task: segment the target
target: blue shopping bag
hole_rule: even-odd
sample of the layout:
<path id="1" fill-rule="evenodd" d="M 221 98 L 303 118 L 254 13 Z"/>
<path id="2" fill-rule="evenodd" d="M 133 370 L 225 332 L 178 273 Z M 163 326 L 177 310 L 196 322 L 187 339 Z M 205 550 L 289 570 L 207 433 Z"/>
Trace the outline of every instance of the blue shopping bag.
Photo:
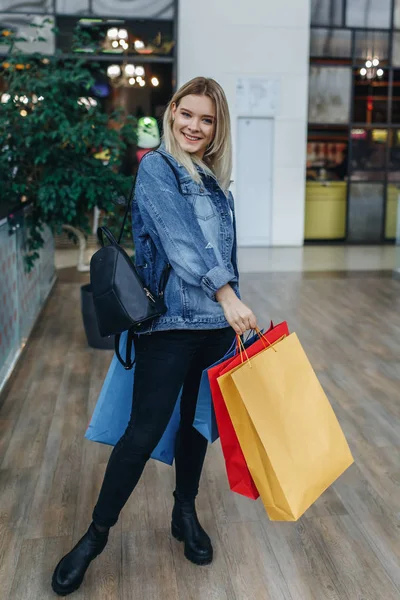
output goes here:
<path id="1" fill-rule="evenodd" d="M 207 370 L 235 356 L 236 350 L 235 351 L 236 337 L 231 347 L 225 355 L 225 356 L 203 371 L 201 378 L 193 427 L 207 439 L 211 443 L 217 440 L 219 436 L 217 424 L 213 405 Z M 244 344 L 246 348 L 259 339 L 258 333 L 247 340 Z"/>
<path id="2" fill-rule="evenodd" d="M 115 355 L 114 355 L 99 396 L 89 425 L 84 437 L 89 440 L 114 446 L 124 433 L 129 422 L 132 405 L 132 398 L 135 366 L 129 371 L 125 370 Z M 180 423 L 180 394 L 168 425 L 159 443 L 150 457 L 161 462 L 172 465 L 174 458 L 175 441 Z M 120 344 L 121 354 L 124 355 L 126 351 L 127 331 L 121 335 Z M 132 350 L 132 361 L 134 358 L 134 344 Z"/>

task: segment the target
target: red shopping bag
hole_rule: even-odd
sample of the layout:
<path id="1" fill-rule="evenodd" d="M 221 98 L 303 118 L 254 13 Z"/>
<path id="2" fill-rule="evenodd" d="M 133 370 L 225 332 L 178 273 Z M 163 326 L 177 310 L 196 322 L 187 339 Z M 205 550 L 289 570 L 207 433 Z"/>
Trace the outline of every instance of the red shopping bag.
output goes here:
<path id="1" fill-rule="evenodd" d="M 243 453 L 240 446 L 221 392 L 217 380 L 223 370 L 232 359 L 228 359 L 225 364 L 223 363 L 208 370 L 209 382 L 222 450 L 224 456 L 226 468 L 230 489 L 235 492 L 242 495 L 255 500 L 260 496 L 258 492 L 246 463 Z"/>
<path id="2" fill-rule="evenodd" d="M 208 370 L 208 374 L 212 398 L 225 462 L 230 489 L 239 494 L 254 500 L 258 498 L 259 494 L 247 465 L 217 381 L 219 376 L 227 372 L 239 364 L 242 358 L 238 355 Z M 249 357 L 254 355 L 265 348 L 268 343 L 273 343 L 288 333 L 287 323 L 284 322 L 270 329 L 263 337 L 247 348 L 246 352 Z"/>

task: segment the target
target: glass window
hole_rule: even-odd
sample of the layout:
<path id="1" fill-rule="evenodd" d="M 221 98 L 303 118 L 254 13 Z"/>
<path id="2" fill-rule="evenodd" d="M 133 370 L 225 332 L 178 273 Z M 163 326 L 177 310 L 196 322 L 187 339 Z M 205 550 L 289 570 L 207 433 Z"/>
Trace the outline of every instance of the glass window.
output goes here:
<path id="1" fill-rule="evenodd" d="M 392 58 L 393 66 L 400 66 L 400 32 L 393 32 L 393 54 Z"/>
<path id="2" fill-rule="evenodd" d="M 375 128 L 353 128 L 351 132 L 351 143 L 352 147 L 351 154 L 351 179 L 358 181 L 380 181 L 384 180 L 388 138 L 388 130 Z"/>
<path id="3" fill-rule="evenodd" d="M 389 180 L 392 181 L 400 182 L 400 129 L 394 129 L 389 131 L 389 172 Z"/>
<path id="4" fill-rule="evenodd" d="M 89 0 L 56 0 L 56 12 L 59 14 L 88 14 L 89 10 Z"/>
<path id="5" fill-rule="evenodd" d="M 17 14 L 0 14 L 0 29 L 7 30 L 15 33 L 18 37 L 25 38 L 26 41 L 16 43 L 15 47 L 25 53 L 40 52 L 46 54 L 50 54 L 54 53 L 55 45 L 55 38 L 52 29 L 54 26 L 53 16 L 41 15 L 33 15 Z M 8 46 L 0 44 L 0 55 L 8 53 Z M 43 37 L 47 41 L 35 41 L 39 37 Z M 50 19 L 52 22 L 43 23 L 46 19 Z M 32 27 L 31 24 L 37 25 L 38 27 Z"/>
<path id="6" fill-rule="evenodd" d="M 311 30 L 310 47 L 310 57 L 351 58 L 351 32 L 347 30 L 343 30 L 312 28 Z"/>
<path id="7" fill-rule="evenodd" d="M 173 19 L 174 15 L 174 0 L 92 0 L 93 10 L 94 14 L 105 16 L 123 16 L 131 18 L 129 19 L 142 18 L 167 19 Z"/>
<path id="8" fill-rule="evenodd" d="M 311 0 L 311 25 L 320 25 L 341 26 L 343 19 L 343 0 Z"/>
<path id="9" fill-rule="evenodd" d="M 348 136 L 348 128 L 338 130 L 326 129 L 319 130 L 313 129 L 309 131 L 307 145 L 307 181 L 342 181 L 346 179 L 348 172 L 348 152 L 347 148 Z"/>
<path id="10" fill-rule="evenodd" d="M 309 93 L 309 123 L 349 123 L 350 117 L 351 69 L 344 67 L 321 67 L 313 65 L 310 70 Z"/>
<path id="11" fill-rule="evenodd" d="M 400 124 L 400 70 L 394 68 L 393 73 L 392 96 L 392 116 L 391 121 L 396 124 Z"/>
<path id="12" fill-rule="evenodd" d="M 389 34 L 384 32 L 366 31 L 355 31 L 355 58 L 357 63 L 364 66 L 367 60 L 373 61 L 375 58 L 383 65 L 387 64 L 389 56 Z"/>
<path id="13" fill-rule="evenodd" d="M 384 207 L 384 183 L 351 183 L 350 188 L 348 222 L 348 232 L 347 239 L 351 242 L 368 243 L 381 241 Z"/>
<path id="14" fill-rule="evenodd" d="M 386 209 L 385 224 L 385 239 L 388 240 L 400 239 L 400 186 L 398 185 L 389 183 L 387 187 Z"/>
<path id="15" fill-rule="evenodd" d="M 394 0 L 394 28 L 399 29 L 400 29 L 400 0 Z"/>
<path id="16" fill-rule="evenodd" d="M 27 13 L 46 13 L 53 12 L 53 0 L 18 0 L 20 1 L 12 0 L 0 0 L 0 11 L 9 11 Z"/>
<path id="17" fill-rule="evenodd" d="M 388 71 L 382 69 L 383 74 L 378 76 L 378 69 L 371 68 L 370 70 L 364 69 L 358 69 L 354 74 L 354 107 L 353 122 L 367 124 L 376 123 L 388 123 L 388 92 L 389 88 L 388 75 Z M 366 71 L 365 75 L 361 74 Z"/>
<path id="18" fill-rule="evenodd" d="M 349 27 L 358 27 L 374 29 L 385 28 L 390 28 L 391 12 L 391 0 L 347 0 L 346 17 L 346 25 Z"/>

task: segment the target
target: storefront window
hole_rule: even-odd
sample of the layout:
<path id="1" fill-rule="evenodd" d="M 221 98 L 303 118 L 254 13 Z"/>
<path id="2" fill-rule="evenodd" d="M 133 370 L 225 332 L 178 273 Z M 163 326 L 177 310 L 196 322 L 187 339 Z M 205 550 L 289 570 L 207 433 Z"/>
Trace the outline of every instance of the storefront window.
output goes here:
<path id="1" fill-rule="evenodd" d="M 383 76 L 374 75 L 371 80 L 366 76 L 362 75 L 359 68 L 354 73 L 354 110 L 353 121 L 356 123 L 363 123 L 367 124 L 378 123 L 387 123 L 388 119 L 388 92 L 389 78 L 387 70 L 383 70 Z"/>
<path id="2" fill-rule="evenodd" d="M 351 154 L 351 179 L 359 181 L 382 181 L 385 176 L 385 168 L 388 137 L 388 129 L 366 128 L 353 128 L 351 132 L 351 143 L 352 147 Z"/>
<path id="3" fill-rule="evenodd" d="M 311 24 L 318 26 L 341 26 L 343 19 L 343 0 L 311 0 Z"/>
<path id="4" fill-rule="evenodd" d="M 392 115 L 391 122 L 395 124 L 400 124 L 400 69 L 394 69 L 393 72 L 392 95 Z"/>
<path id="5" fill-rule="evenodd" d="M 393 129 L 389 131 L 388 141 L 389 147 L 389 172 L 388 177 L 390 182 L 400 182 L 400 129 Z"/>
<path id="6" fill-rule="evenodd" d="M 351 58 L 351 31 L 331 29 L 313 28 L 311 29 L 310 48 L 310 57 L 343 58 Z"/>
<path id="7" fill-rule="evenodd" d="M 351 69 L 344 67 L 321 67 L 313 65 L 310 70 L 309 95 L 309 123 L 324 123 L 328 124 L 341 123 L 348 123 L 350 118 Z"/>
<path id="8" fill-rule="evenodd" d="M 345 238 L 346 224 L 346 209 L 348 162 L 348 127 L 318 128 L 313 127 L 308 130 L 307 155 L 307 173 L 305 219 L 305 240 L 339 240 Z"/>
<path id="9" fill-rule="evenodd" d="M 309 102 L 309 130 L 307 144 L 306 220 L 305 240 L 345 239 L 350 242 L 371 243 L 395 239 L 400 230 L 400 0 L 312 0 L 311 7 Z M 395 21 L 391 32 L 393 12 Z"/>
<path id="10" fill-rule="evenodd" d="M 93 13 L 99 15 L 130 17 L 131 19 L 138 18 L 169 19 L 173 19 L 174 15 L 174 0 L 92 0 Z"/>
<path id="11" fill-rule="evenodd" d="M 379 242 L 381 239 L 383 222 L 384 206 L 384 183 L 351 183 L 350 188 L 349 200 L 348 223 L 347 239 L 352 242 L 367 243 Z"/>
<path id="12" fill-rule="evenodd" d="M 400 185 L 389 182 L 387 188 L 386 206 L 385 225 L 385 240 L 391 240 L 400 239 Z"/>
<path id="13" fill-rule="evenodd" d="M 307 181 L 344 181 L 348 173 L 348 153 L 347 149 L 348 133 L 347 127 L 343 130 L 311 129 L 308 134 L 307 149 Z"/>
<path id="14" fill-rule="evenodd" d="M 392 60 L 393 66 L 398 67 L 400 66 L 400 32 L 394 32 L 393 35 L 393 53 Z"/>
<path id="15" fill-rule="evenodd" d="M 366 61 L 371 60 L 378 59 L 380 65 L 382 66 L 387 65 L 389 54 L 389 34 L 384 32 L 370 31 L 355 31 L 355 56 L 356 62 L 363 66 L 365 65 Z"/>
<path id="16" fill-rule="evenodd" d="M 346 7 L 346 27 L 357 27 L 375 29 L 383 28 L 385 29 L 390 27 L 391 13 L 391 0 L 347 0 Z"/>

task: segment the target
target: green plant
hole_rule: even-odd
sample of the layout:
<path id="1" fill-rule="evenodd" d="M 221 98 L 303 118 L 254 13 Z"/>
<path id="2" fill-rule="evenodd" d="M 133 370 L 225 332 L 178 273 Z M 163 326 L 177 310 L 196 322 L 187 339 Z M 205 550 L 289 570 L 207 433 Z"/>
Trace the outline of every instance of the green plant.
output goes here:
<path id="1" fill-rule="evenodd" d="M 67 58 L 58 52 L 49 56 L 38 53 L 24 54 L 15 47 L 21 39 L 12 32 L 3 30 L 0 34 L 0 44 L 8 43 L 9 51 L 3 61 L 1 74 L 5 84 L 0 120 L 0 179 L 2 183 L 1 196 L 5 203 L 15 206 L 22 201 L 31 203 L 26 246 L 26 258 L 29 268 L 33 265 L 43 241 L 41 233 L 44 224 L 49 225 L 53 231 L 59 233 L 64 224 L 89 232 L 89 214 L 96 205 L 107 213 L 112 212 L 118 217 L 119 211 L 113 205 L 122 196 L 127 197 L 132 184 L 132 177 L 118 172 L 128 145 L 136 142 L 136 120 L 119 110 L 108 115 L 97 101 L 90 98 L 90 91 L 94 84 L 99 65 L 80 58 Z M 74 47 L 88 47 L 94 37 L 78 27 L 74 35 Z M 39 28 L 38 41 L 43 41 L 39 30 L 50 21 L 45 19 Z M 97 153 L 103 153 L 102 159 L 96 158 Z"/>

